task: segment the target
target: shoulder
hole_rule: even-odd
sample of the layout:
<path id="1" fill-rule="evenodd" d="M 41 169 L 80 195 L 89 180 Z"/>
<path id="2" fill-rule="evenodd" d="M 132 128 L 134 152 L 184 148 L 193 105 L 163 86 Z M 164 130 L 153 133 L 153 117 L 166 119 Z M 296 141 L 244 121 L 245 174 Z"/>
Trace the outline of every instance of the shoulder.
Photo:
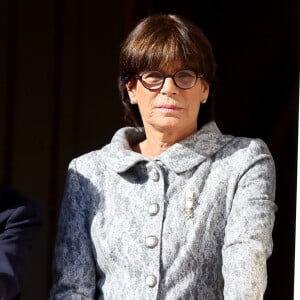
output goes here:
<path id="1" fill-rule="evenodd" d="M 275 165 L 274 160 L 270 151 L 266 143 L 262 140 L 258 138 L 238 137 L 234 137 L 222 150 L 218 155 L 218 159 L 225 161 L 227 165 L 231 166 L 231 170 L 235 170 L 238 174 L 243 174 L 251 169 L 257 169 L 264 170 L 265 173 L 271 174 L 275 174 Z"/>
<path id="2" fill-rule="evenodd" d="M 42 215 L 40 206 L 34 201 L 22 195 L 14 190 L 4 187 L 0 187 L 0 236 L 9 227 L 12 231 L 17 230 L 21 233 L 19 228 L 23 228 L 23 231 L 27 230 L 29 234 L 33 230 L 31 229 L 39 227 L 42 223 Z"/>
<path id="3" fill-rule="evenodd" d="M 105 168 L 105 165 L 103 157 L 103 148 L 101 148 L 101 149 L 88 152 L 81 155 L 72 159 L 69 164 L 68 168 L 68 172 L 72 171 L 82 175 L 83 176 L 87 176 L 89 178 L 90 174 L 102 172 Z"/>
<path id="4" fill-rule="evenodd" d="M 269 149 L 266 143 L 262 140 L 258 138 L 238 137 L 234 137 L 226 146 L 224 150 L 225 152 L 229 152 L 237 154 L 250 155 L 248 156 L 266 155 L 271 156 L 271 154 Z"/>
<path id="5" fill-rule="evenodd" d="M 29 225 L 29 224 L 33 224 L 40 225 L 41 221 L 41 213 L 40 208 L 36 202 L 28 198 L 16 191 L 12 189 L 5 187 L 0 186 L 0 220 L 1 222 L 5 219 L 9 220 L 9 222 L 16 222 Z"/>
<path id="6" fill-rule="evenodd" d="M 231 153 L 235 158 L 240 161 L 249 162 L 258 161 L 267 159 L 273 162 L 273 158 L 271 153 L 266 143 L 262 140 L 258 138 L 236 137 L 225 147 L 224 151 Z"/>
<path id="7" fill-rule="evenodd" d="M 130 145 L 135 144 L 139 141 L 143 139 L 144 135 L 144 131 L 140 128 L 128 127 L 123 127 L 116 131 L 112 138 L 110 142 L 99 149 L 88 152 L 77 157 L 72 160 L 69 165 L 69 169 L 72 169 L 78 172 L 85 174 L 98 173 L 108 169 L 116 169 L 118 166 L 123 164 L 124 162 L 133 152 Z"/>

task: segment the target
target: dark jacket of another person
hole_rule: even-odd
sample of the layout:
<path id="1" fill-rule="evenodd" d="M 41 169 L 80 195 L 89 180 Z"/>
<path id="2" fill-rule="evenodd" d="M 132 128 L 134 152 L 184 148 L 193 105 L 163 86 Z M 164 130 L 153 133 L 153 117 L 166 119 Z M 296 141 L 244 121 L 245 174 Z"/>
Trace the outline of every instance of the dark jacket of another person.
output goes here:
<path id="1" fill-rule="evenodd" d="M 0 187 L 0 299 L 3 300 L 19 299 L 22 289 L 25 277 L 28 273 L 29 269 L 29 261 L 33 240 L 36 232 L 41 223 L 41 217 L 40 210 L 36 203 L 30 200 L 13 190 L 4 187 Z"/>

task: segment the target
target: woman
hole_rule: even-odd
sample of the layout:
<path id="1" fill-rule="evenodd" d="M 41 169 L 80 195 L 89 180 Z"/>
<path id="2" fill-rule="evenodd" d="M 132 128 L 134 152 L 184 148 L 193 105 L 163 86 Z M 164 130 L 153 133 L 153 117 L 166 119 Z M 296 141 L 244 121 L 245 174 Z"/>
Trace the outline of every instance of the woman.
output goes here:
<path id="1" fill-rule="evenodd" d="M 275 172 L 273 159 L 266 145 L 261 140 L 223 135 L 210 115 L 210 89 L 215 73 L 215 62 L 210 43 L 200 29 L 187 20 L 175 15 L 154 15 L 142 20 L 132 31 L 122 45 L 120 60 L 120 89 L 126 116 L 133 126 L 119 129 L 109 144 L 99 150 L 91 152 L 75 159 L 70 163 L 65 193 L 61 209 L 54 264 L 54 280 L 49 299 L 215 299 L 262 299 L 267 283 L 266 261 L 272 252 L 272 234 L 275 210 Z"/>

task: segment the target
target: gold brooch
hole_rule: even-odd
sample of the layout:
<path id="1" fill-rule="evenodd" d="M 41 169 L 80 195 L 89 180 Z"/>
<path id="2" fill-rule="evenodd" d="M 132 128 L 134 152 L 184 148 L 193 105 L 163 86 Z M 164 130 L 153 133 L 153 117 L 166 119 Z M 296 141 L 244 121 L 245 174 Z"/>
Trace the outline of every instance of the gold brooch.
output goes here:
<path id="1" fill-rule="evenodd" d="M 194 214 L 194 208 L 196 197 L 194 192 L 190 191 L 186 194 L 185 203 L 185 217 L 188 219 L 193 218 Z"/>

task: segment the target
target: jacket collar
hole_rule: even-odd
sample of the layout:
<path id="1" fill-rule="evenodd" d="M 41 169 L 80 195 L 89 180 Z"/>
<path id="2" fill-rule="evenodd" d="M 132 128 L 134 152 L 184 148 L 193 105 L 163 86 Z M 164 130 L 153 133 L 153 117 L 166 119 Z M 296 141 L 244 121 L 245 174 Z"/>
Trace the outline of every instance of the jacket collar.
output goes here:
<path id="1" fill-rule="evenodd" d="M 167 167 L 177 173 L 184 172 L 194 167 L 213 155 L 221 149 L 225 145 L 233 139 L 233 136 L 227 135 L 223 135 L 218 128 L 215 122 L 211 121 L 205 125 L 198 131 L 194 134 L 179 142 L 170 147 L 159 156 L 154 159 L 154 161 L 159 161 Z M 145 134 L 143 128 L 124 127 L 118 130 L 111 140 L 111 143 L 103 148 L 105 161 L 108 167 L 118 173 L 124 172 L 140 162 L 150 162 L 151 160 L 138 153 L 132 151 L 130 145 L 133 145 L 145 139 Z"/>

